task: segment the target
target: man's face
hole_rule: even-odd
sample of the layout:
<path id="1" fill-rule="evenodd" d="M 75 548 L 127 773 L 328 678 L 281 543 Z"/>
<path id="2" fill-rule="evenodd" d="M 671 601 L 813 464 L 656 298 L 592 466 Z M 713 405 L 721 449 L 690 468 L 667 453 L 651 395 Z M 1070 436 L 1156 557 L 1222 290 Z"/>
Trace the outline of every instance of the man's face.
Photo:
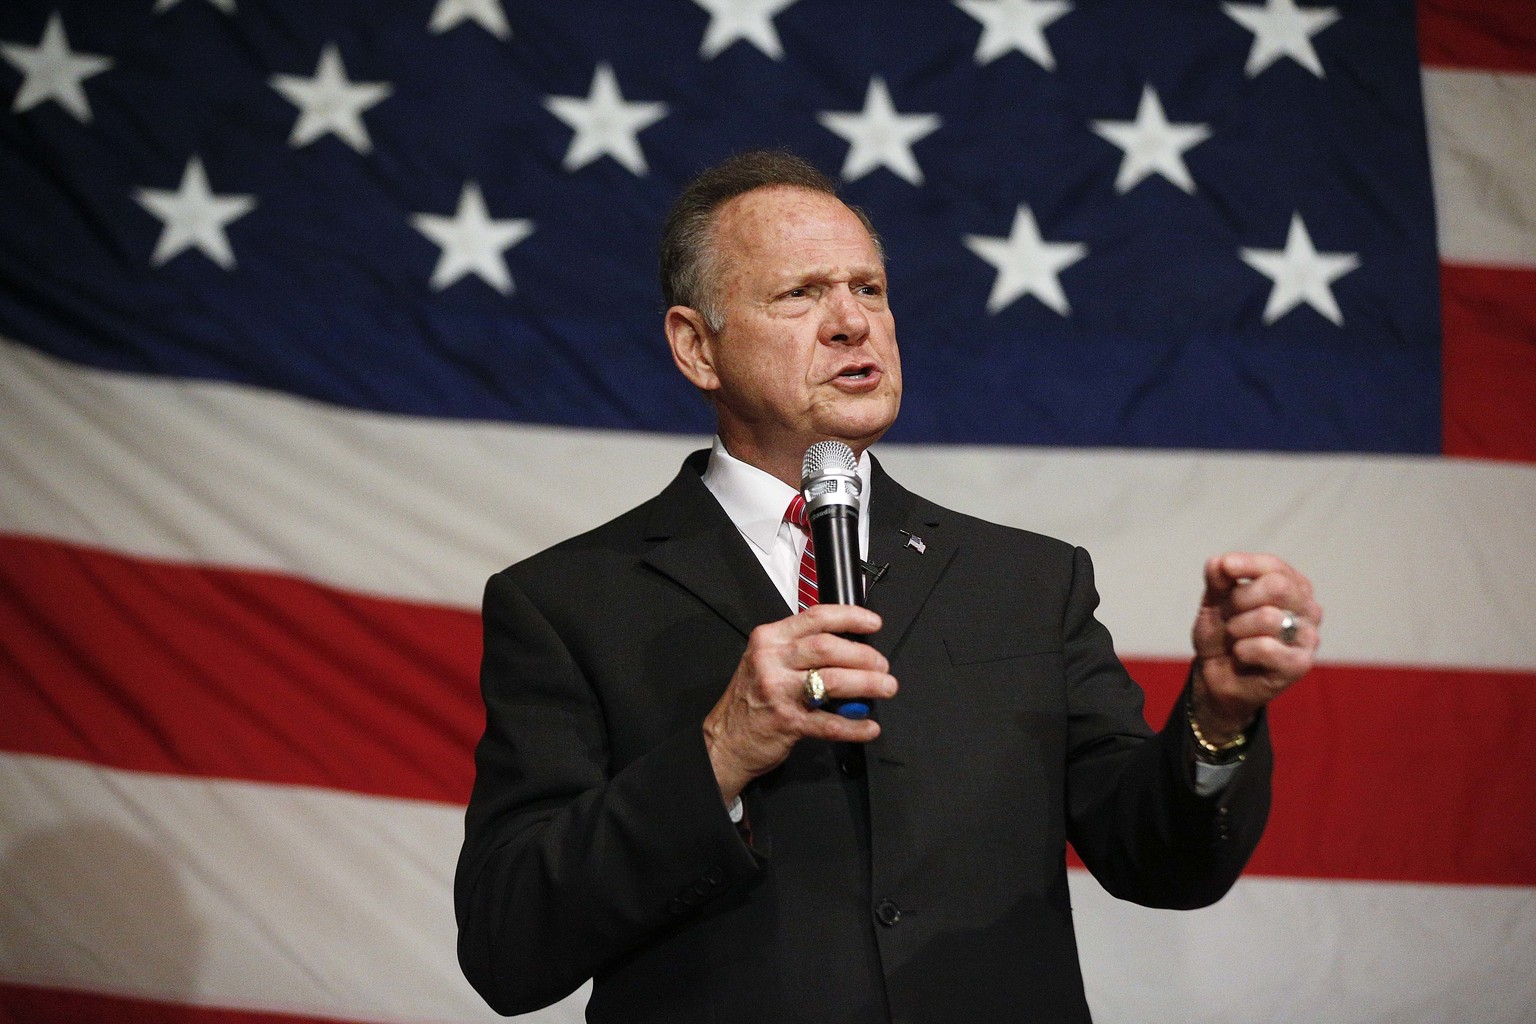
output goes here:
<path id="1" fill-rule="evenodd" d="M 704 339 L 717 386 L 700 385 L 713 392 L 723 441 L 732 454 L 781 476 L 774 467 L 792 464 L 797 481 L 799 460 L 810 443 L 829 438 L 843 440 L 859 452 L 879 438 L 897 417 L 902 389 L 899 356 L 883 264 L 868 232 L 856 215 L 834 196 L 796 188 L 772 187 L 737 196 L 722 207 L 714 231 L 717 305 L 724 318 L 723 330 Z"/>

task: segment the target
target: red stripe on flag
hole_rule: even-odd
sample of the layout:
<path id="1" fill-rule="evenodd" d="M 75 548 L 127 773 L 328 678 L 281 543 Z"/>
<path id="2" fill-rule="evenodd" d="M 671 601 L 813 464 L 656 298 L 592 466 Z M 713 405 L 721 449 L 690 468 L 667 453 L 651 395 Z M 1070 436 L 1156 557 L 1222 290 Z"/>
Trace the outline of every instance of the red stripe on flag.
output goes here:
<path id="1" fill-rule="evenodd" d="M 344 594 L 288 579 L 241 572 L 165 565 L 38 541 L 0 538 L 0 654 L 9 701 L 0 723 L 0 747 L 133 769 L 309 784 L 394 796 L 463 801 L 471 779 L 471 751 L 483 717 L 472 682 L 479 645 L 475 614 Z M 1278 755 L 1274 814 L 1251 870 L 1281 876 L 1536 885 L 1536 806 L 1516 765 L 1536 763 L 1536 673 L 1325 665 L 1274 706 L 1270 714 Z M 1187 666 L 1181 661 L 1141 660 L 1129 665 L 1148 691 L 1148 719 L 1160 724 L 1178 693 Z"/>
<path id="2" fill-rule="evenodd" d="M 1266 833 L 1251 862 L 1250 873 L 1282 876 L 1443 883 L 1536 885 L 1536 807 L 1523 766 L 1536 760 L 1536 673 L 1322 665 L 1269 708 L 1276 757 L 1273 806 Z M 1148 721 L 1161 725 L 1183 686 L 1187 663 L 1135 661 L 1127 665 L 1148 692 Z"/>
<path id="3" fill-rule="evenodd" d="M 65 757 L 126 769 L 323 786 L 367 793 L 455 802 L 467 801 L 473 771 L 470 752 L 484 722 L 475 681 L 480 650 L 479 619 L 474 613 L 362 596 L 270 574 L 159 563 L 44 541 L 0 536 L 0 681 L 7 696 L 0 720 L 0 749 Z"/>
<path id="4" fill-rule="evenodd" d="M 1441 267 L 1443 327 L 1443 444 L 1445 454 L 1536 462 L 1536 270 L 1461 266 Z"/>
<path id="5" fill-rule="evenodd" d="M 1536 72 L 1536 15 L 1531 0 L 1420 0 L 1417 6 L 1420 59 L 1424 65 L 1492 71 Z"/>
<path id="6" fill-rule="evenodd" d="M 341 1024 L 335 1018 L 304 1016 L 202 1007 L 74 991 L 0 983 L 0 1021 L 22 1024 L 79 1024 L 96 1021 L 109 1021 L 113 1024 Z"/>

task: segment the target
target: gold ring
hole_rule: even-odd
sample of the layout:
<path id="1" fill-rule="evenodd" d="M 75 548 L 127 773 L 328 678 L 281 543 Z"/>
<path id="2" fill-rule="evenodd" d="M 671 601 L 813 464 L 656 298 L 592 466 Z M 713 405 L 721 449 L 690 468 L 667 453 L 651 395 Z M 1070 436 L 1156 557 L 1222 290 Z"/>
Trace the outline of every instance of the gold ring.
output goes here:
<path id="1" fill-rule="evenodd" d="M 811 708 L 818 708 L 826 702 L 826 688 L 818 668 L 810 668 L 806 674 L 804 684 L 804 693 L 807 706 Z"/>

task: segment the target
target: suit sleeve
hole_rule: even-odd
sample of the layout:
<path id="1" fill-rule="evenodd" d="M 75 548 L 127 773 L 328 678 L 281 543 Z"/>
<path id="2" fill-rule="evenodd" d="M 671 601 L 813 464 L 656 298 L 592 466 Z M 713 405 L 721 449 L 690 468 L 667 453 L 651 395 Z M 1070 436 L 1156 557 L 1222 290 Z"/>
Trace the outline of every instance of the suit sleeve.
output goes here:
<path id="1" fill-rule="evenodd" d="M 1188 684 L 1163 729 L 1151 736 L 1142 716 L 1142 695 L 1115 655 L 1108 632 L 1093 615 L 1098 602 L 1089 556 L 1078 548 L 1063 625 L 1068 694 L 1068 831 L 1073 847 L 1099 882 L 1113 895 L 1152 907 L 1187 909 L 1209 905 L 1222 897 L 1237 879 L 1262 834 L 1268 810 L 1272 756 L 1262 715 L 1243 763 L 1223 789 L 1210 797 L 1197 794 L 1193 782 L 1194 747 L 1186 719 Z"/>
<path id="2" fill-rule="evenodd" d="M 600 694 L 549 621 L 508 572 L 492 577 L 485 594 L 482 690 L 487 713 L 486 731 L 476 751 L 476 779 L 466 818 L 466 833 L 455 882 L 460 962 L 467 978 L 493 1008 L 506 1014 L 530 1011 L 559 1000 L 613 961 L 687 917 L 736 880 L 755 874 L 759 865 L 726 815 L 699 728 L 683 728 L 620 770 L 612 770 Z"/>

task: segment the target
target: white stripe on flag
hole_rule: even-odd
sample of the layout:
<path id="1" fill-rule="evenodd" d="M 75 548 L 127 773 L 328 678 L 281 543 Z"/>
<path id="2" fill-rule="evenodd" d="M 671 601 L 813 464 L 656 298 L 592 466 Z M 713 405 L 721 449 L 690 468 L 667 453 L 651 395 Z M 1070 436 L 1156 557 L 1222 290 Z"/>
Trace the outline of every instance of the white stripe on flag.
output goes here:
<path id="1" fill-rule="evenodd" d="M 452 422 L 347 411 L 245 387 L 124 375 L 61 363 L 18 345 L 0 345 L 0 530 L 177 561 L 266 569 L 366 593 L 474 608 L 486 576 L 510 562 L 610 517 L 660 489 L 699 439 L 503 424 Z M 1124 654 L 1183 658 L 1205 557 L 1229 549 L 1276 550 L 1313 576 L 1329 615 L 1325 657 L 1340 662 L 1507 669 L 1536 669 L 1536 634 L 1526 626 L 1536 599 L 1536 544 L 1531 543 L 1531 510 L 1536 508 L 1536 466 L 1440 458 L 881 445 L 878 452 L 897 477 L 916 491 L 975 515 L 1061 537 L 1089 548 L 1097 564 L 1106 620 Z"/>
<path id="2" fill-rule="evenodd" d="M 1236 1020 L 1378 1024 L 1441 1024 L 1453 1020 L 1486 1024 L 1529 1024 L 1536 1004 L 1536 888 L 1415 885 L 1244 877 L 1224 900 L 1210 908 L 1189 912 L 1152 911 L 1109 897 L 1085 872 L 1075 871 L 1071 880 L 1075 919 L 1090 1002 L 1096 1024 L 1143 1024 L 1150 1021 L 1226 1024 Z"/>
<path id="3" fill-rule="evenodd" d="M 1436 200 L 1440 251 L 1443 262 L 1536 268 L 1536 140 L 1536 75 L 1427 68 L 1423 73 L 1424 98 Z"/>
<path id="4" fill-rule="evenodd" d="M 476 608 L 485 579 L 515 557 L 532 553 L 652 494 L 675 473 L 681 456 L 704 441 L 361 413 L 248 386 L 115 373 L 63 362 L 0 338 L 0 526 L 2 530 L 98 546 L 129 555 L 276 571 L 365 593 Z"/>

